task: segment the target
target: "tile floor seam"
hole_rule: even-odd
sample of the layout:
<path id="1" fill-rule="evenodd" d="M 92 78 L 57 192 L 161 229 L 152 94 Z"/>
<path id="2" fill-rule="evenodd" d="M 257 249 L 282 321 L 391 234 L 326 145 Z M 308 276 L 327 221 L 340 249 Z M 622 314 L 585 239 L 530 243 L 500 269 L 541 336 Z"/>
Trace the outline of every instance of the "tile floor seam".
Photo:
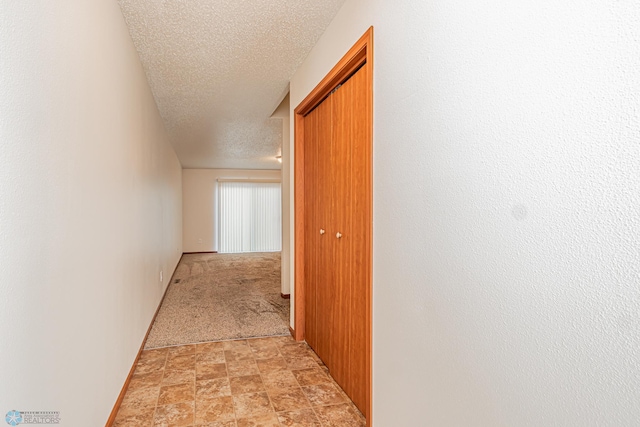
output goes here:
<path id="1" fill-rule="evenodd" d="M 320 425 L 320 427 L 324 427 L 326 425 L 325 424 L 322 420 L 322 419 L 317 412 L 315 408 L 317 408 L 310 401 L 306 393 L 305 394 L 305 395 L 309 401 L 311 406 L 311 408 L 317 420 Z M 329 370 L 325 373 L 332 379 L 334 378 L 331 376 Z M 304 341 L 307 346 L 309 346 L 309 350 L 316 352 L 310 347 L 306 341 Z M 297 378 L 296 376 L 296 380 L 300 383 Z M 301 384 L 301 388 L 303 387 Z M 320 367 L 319 363 L 318 366 Z M 304 394 L 304 389 L 303 392 Z M 321 405 L 316 405 L 319 406 Z"/>
<path id="2" fill-rule="evenodd" d="M 258 375 L 259 375 L 264 388 L 275 415 L 279 426 L 283 427 L 282 426 L 277 415 L 277 411 L 276 413 L 275 408 L 273 405 L 271 397 L 266 389 L 264 379 L 262 375 L 262 372 L 258 365 Z M 252 355 L 257 366 L 256 358 L 253 355 L 253 349 L 252 351 Z M 281 354 L 279 349 L 276 345 L 275 347 L 279 354 Z"/>
<path id="3" fill-rule="evenodd" d="M 305 393 L 302 385 L 296 376 L 292 374 L 296 380 L 303 395 L 309 404 L 309 408 L 313 411 L 315 416 L 318 421 L 319 423 L 320 421 L 320 420 L 317 414 L 313 408 L 313 405 L 310 400 L 306 393 Z"/>
<path id="4" fill-rule="evenodd" d="M 227 362 L 227 359 L 224 348 L 222 352 L 222 353 L 225 360 L 225 368 L 227 375 L 226 379 L 227 377 L 229 384 L 229 391 L 231 398 L 231 403 L 234 415 L 234 420 L 233 420 L 236 426 L 237 427 L 238 423 L 238 419 L 235 407 L 235 403 L 231 389 L 231 384 Z"/>
<path id="5" fill-rule="evenodd" d="M 309 402 L 310 408 L 314 414 L 316 418 L 320 424 L 321 427 L 323 426 L 323 424 L 320 418 L 314 408 L 313 405 L 304 391 L 303 389 L 303 393 L 305 397 Z M 300 388 L 301 388 L 302 391 L 302 385 Z"/>
<path id="6" fill-rule="evenodd" d="M 276 419 L 278 423 L 281 427 L 283 427 L 277 412 L 275 412 L 275 408 L 274 406 L 274 411 Z M 276 344 L 274 347 L 280 356 L 283 357 L 282 353 L 281 353 L 280 349 Z M 269 396 L 270 400 L 271 400 L 271 396 Z M 268 392 L 266 393 L 269 395 Z M 284 427 L 286 427 L 285 425 Z M 264 380 L 263 381 L 264 383 Z M 266 390 L 266 387 L 265 388 Z"/>
<path id="7" fill-rule="evenodd" d="M 317 420 L 321 427 L 325 426 L 318 414 L 313 406 L 311 408 Z"/>
<path id="8" fill-rule="evenodd" d="M 309 404 L 309 408 L 313 407 L 312 406 L 311 403 L 308 399 L 308 398 L 302 389 L 295 375 L 293 375 L 292 370 L 287 368 L 288 371 L 292 374 L 300 390 L 305 398 Z M 281 347 L 277 346 L 276 347 L 283 358 L 286 356 L 281 352 Z M 281 412 L 285 412 L 287 411 L 283 411 Z M 278 416 L 278 420 L 279 422 L 279 418 Z M 286 364 L 286 359 L 285 362 Z"/>
<path id="9" fill-rule="evenodd" d="M 306 393 L 304 391 L 302 387 L 303 387 L 298 378 L 294 376 L 294 377 L 300 388 L 300 389 L 308 402 L 310 408 L 314 414 L 316 419 L 317 420 L 321 427 L 324 425 L 321 420 L 314 408 Z M 301 341 L 304 342 L 308 347 L 308 343 L 305 342 L 307 341 Z M 279 353 L 281 353 L 279 347 L 278 349 Z M 310 350 L 313 351 L 310 346 L 309 347 Z M 290 372 L 292 371 L 291 369 Z"/>
<path id="10" fill-rule="evenodd" d="M 166 371 L 166 366 L 168 359 L 168 352 L 167 350 L 164 356 L 164 362 L 163 366 L 162 375 L 159 386 L 158 387 L 155 406 L 154 407 L 154 412 L 151 424 L 151 427 L 155 426 L 156 417 L 158 408 L 158 404 L 160 395 L 160 392 Z"/>
<path id="11" fill-rule="evenodd" d="M 315 409 L 314 406 L 309 399 L 306 393 L 305 394 L 303 389 L 303 393 L 309 402 L 311 409 L 314 414 L 316 419 L 320 425 L 320 427 L 322 427 L 325 425 L 324 424 Z M 296 376 L 296 381 L 300 384 L 301 390 L 303 386 L 300 383 L 297 377 Z"/>
<path id="12" fill-rule="evenodd" d="M 193 405 L 194 409 L 193 416 L 193 425 L 196 426 L 197 424 L 197 401 L 196 397 L 197 387 L 197 371 L 196 373 L 197 366 L 197 346 L 194 350 L 195 354 L 196 354 L 194 362 L 193 389 L 194 394 L 193 395 Z"/>

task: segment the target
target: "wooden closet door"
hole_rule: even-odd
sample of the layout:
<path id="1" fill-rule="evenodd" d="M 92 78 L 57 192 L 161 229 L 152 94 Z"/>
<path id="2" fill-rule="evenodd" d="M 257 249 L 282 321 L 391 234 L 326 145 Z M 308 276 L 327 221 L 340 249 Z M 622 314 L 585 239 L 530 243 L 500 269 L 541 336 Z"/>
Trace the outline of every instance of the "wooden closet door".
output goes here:
<path id="1" fill-rule="evenodd" d="M 365 297 L 369 291 L 371 264 L 371 208 L 372 198 L 370 129 L 367 124 L 368 104 L 367 75 L 370 71 L 370 64 L 365 64 L 350 80 L 353 90 L 352 106 L 351 163 L 351 205 L 352 211 L 351 224 L 351 250 L 350 289 L 351 293 L 350 306 L 350 313 L 352 321 L 350 331 L 350 382 L 347 393 L 363 414 L 368 418 L 368 397 L 370 388 L 368 342 L 370 336 L 367 321 L 370 310 Z"/>
<path id="2" fill-rule="evenodd" d="M 366 77 L 366 65 L 339 87 L 315 109 L 305 117 L 305 305 L 305 336 L 308 343 L 328 367 L 332 376 L 363 413 L 367 416 L 367 399 L 369 387 L 367 345 L 368 334 L 366 293 L 369 280 L 370 260 L 371 192 L 369 131 L 365 119 L 367 102 Z"/>
<path id="3" fill-rule="evenodd" d="M 296 146 L 294 167 L 296 178 L 296 211 L 310 209 L 314 212 L 296 216 L 296 266 L 301 262 L 309 262 L 309 269 L 296 269 L 296 290 L 300 291 L 296 299 L 296 340 L 304 337 L 328 368 L 331 375 L 367 418 L 367 425 L 371 426 L 371 369 L 372 327 L 371 323 L 372 213 L 372 166 L 373 88 L 372 76 L 373 42 L 373 28 L 370 28 L 336 65 L 295 109 Z M 322 236 L 319 229 L 326 231 Z"/>
<path id="4" fill-rule="evenodd" d="M 316 280 L 316 316 L 317 322 L 316 345 L 314 349 L 323 362 L 328 365 L 330 360 L 333 349 L 332 335 L 334 331 L 331 327 L 334 316 L 334 306 L 336 297 L 334 285 L 334 273 L 332 263 L 332 253 L 331 224 L 330 226 L 333 195 L 333 188 L 331 184 L 331 178 L 334 168 L 332 161 L 332 135 L 331 130 L 333 97 L 329 96 L 314 110 L 317 114 L 317 131 L 316 135 L 317 147 L 317 176 L 316 185 L 317 191 L 315 232 L 318 236 L 318 242 L 316 252 L 317 263 Z M 325 230 L 324 234 L 320 234 L 321 229 Z"/>
<path id="5" fill-rule="evenodd" d="M 351 142 L 353 135 L 353 85 L 350 79 L 332 93 L 332 145 L 331 162 L 333 169 L 331 178 L 333 193 L 331 216 L 331 231 L 330 240 L 334 243 L 332 252 L 334 280 L 333 286 L 335 290 L 336 297 L 333 304 L 333 316 L 329 325 L 332 334 L 331 339 L 332 352 L 328 366 L 331 374 L 339 385 L 349 394 L 350 340 L 351 318 L 350 310 L 351 298 L 350 286 L 351 252 L 350 248 L 352 243 L 351 226 Z"/>
<path id="6" fill-rule="evenodd" d="M 315 350 L 317 343 L 317 325 L 316 308 L 317 304 L 316 291 L 318 285 L 317 276 L 317 251 L 319 234 L 317 228 L 318 189 L 317 184 L 317 153 L 318 113 L 315 109 L 305 117 L 305 138 L 304 159 L 306 172 L 304 185 L 305 191 L 305 265 L 305 337 L 308 344 Z"/>
<path id="7" fill-rule="evenodd" d="M 338 88 L 314 110 L 305 117 L 305 172 L 305 214 L 305 307 L 305 339 L 327 366 L 332 376 L 363 413 L 367 416 L 369 382 L 367 366 L 368 333 L 366 296 L 369 291 L 371 206 L 371 150 L 369 146 L 366 103 L 366 65 Z"/>

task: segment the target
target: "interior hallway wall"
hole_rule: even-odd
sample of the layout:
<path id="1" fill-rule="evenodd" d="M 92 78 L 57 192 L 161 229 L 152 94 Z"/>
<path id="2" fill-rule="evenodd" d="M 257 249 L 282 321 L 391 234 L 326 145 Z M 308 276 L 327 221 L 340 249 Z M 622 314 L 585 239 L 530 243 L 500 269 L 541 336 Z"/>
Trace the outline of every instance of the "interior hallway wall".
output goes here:
<path id="1" fill-rule="evenodd" d="M 615 2 L 554 0 L 427 1 L 348 0 L 291 80 L 291 109 L 295 108 L 370 25 L 375 25 L 374 92 L 374 329 L 374 426 L 600 426 L 637 426 L 640 415 L 640 68 L 640 2 L 629 0 Z"/>
<path id="2" fill-rule="evenodd" d="M 218 250 L 218 243 L 216 226 L 218 213 L 218 192 L 217 179 L 222 178 L 255 179 L 281 179 L 281 170 L 253 170 L 231 169 L 184 169 L 182 173 L 183 197 L 183 244 L 184 252 L 210 252 Z"/>
<path id="3" fill-rule="evenodd" d="M 171 274 L 182 254 L 181 166 L 166 137 L 165 130 L 117 2 L 110 0 L 90 1 L 70 0 L 45 2 L 3 2 L 0 6 L 0 225 L 0 364 L 0 414 L 13 409 L 27 411 L 61 411 L 61 426 L 103 426 L 122 387 Z"/>
<path id="4" fill-rule="evenodd" d="M 293 169 L 289 160 L 290 126 L 290 97 L 288 93 L 271 117 L 282 118 L 283 134 L 283 141 L 281 149 L 282 171 L 282 235 L 281 290 L 282 294 L 286 295 L 290 295 L 291 289 L 291 278 L 294 272 L 291 260 L 291 250 L 294 242 L 293 237 L 294 227 L 291 221 L 294 209 L 294 205 L 291 201 L 291 184 L 293 181 Z"/>

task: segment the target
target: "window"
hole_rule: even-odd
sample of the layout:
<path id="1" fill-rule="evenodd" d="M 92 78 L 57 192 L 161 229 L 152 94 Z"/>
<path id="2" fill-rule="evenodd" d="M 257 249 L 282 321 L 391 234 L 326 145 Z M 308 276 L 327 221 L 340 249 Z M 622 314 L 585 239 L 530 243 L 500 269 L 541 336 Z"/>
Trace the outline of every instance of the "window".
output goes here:
<path id="1" fill-rule="evenodd" d="M 282 235 L 281 208 L 281 182 L 263 181 L 241 181 L 219 180 L 219 251 L 223 253 L 252 252 L 268 252 L 281 251 Z"/>

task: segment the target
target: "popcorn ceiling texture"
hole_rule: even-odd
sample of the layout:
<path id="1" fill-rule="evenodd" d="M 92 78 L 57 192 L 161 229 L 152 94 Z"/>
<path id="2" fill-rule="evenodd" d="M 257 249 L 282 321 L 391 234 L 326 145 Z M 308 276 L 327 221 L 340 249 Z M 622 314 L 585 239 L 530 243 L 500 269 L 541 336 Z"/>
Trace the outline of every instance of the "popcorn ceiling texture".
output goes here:
<path id="1" fill-rule="evenodd" d="M 279 153 L 282 137 L 281 120 L 269 118 L 287 91 L 290 77 L 314 45 L 345 0 L 260 0 L 252 2 L 223 0 L 170 1 L 144 0 L 119 0 L 119 4 L 144 68 L 154 96 L 172 143 L 184 168 L 223 168 L 276 169 L 280 167 L 274 157 Z"/>

